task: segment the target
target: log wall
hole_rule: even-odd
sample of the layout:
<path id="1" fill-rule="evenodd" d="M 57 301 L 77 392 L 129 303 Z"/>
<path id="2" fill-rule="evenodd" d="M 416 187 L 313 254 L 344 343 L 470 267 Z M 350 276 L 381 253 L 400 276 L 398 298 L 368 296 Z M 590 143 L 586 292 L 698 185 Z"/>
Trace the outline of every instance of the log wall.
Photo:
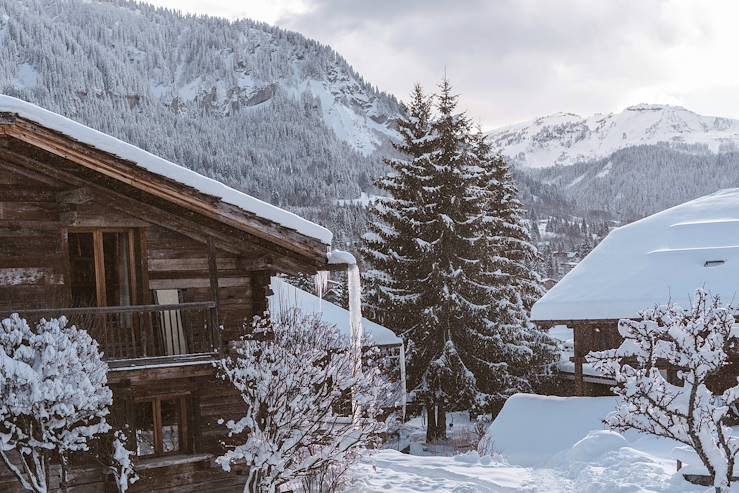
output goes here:
<path id="1" fill-rule="evenodd" d="M 134 228 L 140 241 L 136 248 L 140 255 L 139 304 L 153 303 L 153 289 L 180 289 L 183 302 L 213 301 L 213 295 L 209 265 L 209 246 L 177 231 L 109 208 L 101 197 L 89 197 L 56 180 L 35 180 L 5 168 L 0 153 L 0 316 L 15 311 L 67 307 L 71 305 L 67 243 L 67 231 L 76 228 Z M 175 390 L 187 393 L 190 416 L 191 456 L 163 459 L 141 459 L 141 480 L 129 492 L 239 492 L 243 490 L 243 477 L 224 473 L 211 460 L 222 453 L 221 441 L 225 439 L 225 429 L 217 420 L 238 418 L 244 404 L 231 387 L 218 379 L 212 366 L 206 364 L 162 369 L 143 369 L 112 372 L 109 376 L 114 393 L 113 416 L 118 416 L 118 425 L 126 424 L 126 400 L 134 396 L 168 394 Z M 261 313 L 266 309 L 270 272 L 254 267 L 263 252 L 238 254 L 221 247 L 215 247 L 218 283 L 219 319 L 224 328 L 224 344 L 239 338 L 254 314 Z M 74 469 L 75 486 L 69 489 L 70 493 L 116 491 L 100 467 L 88 461 Z M 0 462 L 0 493 L 22 491 L 16 479 Z M 53 483 L 51 491 L 59 491 Z M 221 245 L 229 239 L 221 238 Z"/>

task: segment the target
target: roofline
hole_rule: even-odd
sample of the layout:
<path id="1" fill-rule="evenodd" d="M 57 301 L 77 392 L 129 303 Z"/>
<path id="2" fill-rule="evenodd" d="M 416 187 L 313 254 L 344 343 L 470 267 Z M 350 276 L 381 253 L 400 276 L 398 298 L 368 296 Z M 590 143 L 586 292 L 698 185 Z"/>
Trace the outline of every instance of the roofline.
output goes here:
<path id="1" fill-rule="evenodd" d="M 82 166 L 139 189 L 172 203 L 188 209 L 252 235 L 277 244 L 290 250 L 323 263 L 327 263 L 327 243 L 319 238 L 311 236 L 229 203 L 218 197 L 196 189 L 196 188 L 169 177 L 149 170 L 135 162 L 68 135 L 63 132 L 28 118 L 16 112 L 3 111 L 0 105 L 0 136 L 10 137 L 74 162 Z M 89 150 L 120 163 L 133 167 L 151 179 L 143 179 L 89 155 Z M 280 229 L 303 238 L 302 242 L 290 241 L 279 234 Z M 128 146 L 140 152 L 147 152 L 105 134 L 100 134 L 120 145 Z M 172 166 L 176 166 L 205 179 L 211 180 L 188 169 L 152 155 L 156 158 Z M 255 218 L 265 224 L 266 228 L 260 228 L 254 224 Z M 214 198 L 221 207 L 217 207 L 203 197 Z M 73 124 L 90 131 L 98 132 L 75 122 L 68 120 Z M 88 153 L 74 148 L 78 145 L 84 146 Z M 320 226 L 310 223 L 318 228 L 328 231 Z M 283 210 L 267 203 L 272 208 Z M 244 194 L 254 200 L 259 200 Z M 303 221 L 310 222 L 296 216 Z"/>

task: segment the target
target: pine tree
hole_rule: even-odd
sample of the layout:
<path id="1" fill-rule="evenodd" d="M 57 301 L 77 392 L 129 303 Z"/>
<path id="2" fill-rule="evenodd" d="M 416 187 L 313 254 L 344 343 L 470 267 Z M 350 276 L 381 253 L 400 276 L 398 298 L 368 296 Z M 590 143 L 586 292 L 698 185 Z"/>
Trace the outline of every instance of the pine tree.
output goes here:
<path id="1" fill-rule="evenodd" d="M 402 157 L 385 161 L 392 172 L 377 180 L 376 187 L 387 195 L 372 206 L 371 213 L 375 220 L 369 223 L 369 232 L 363 236 L 362 255 L 370 266 L 365 275 L 366 309 L 369 316 L 385 326 L 401 328 L 415 325 L 414 315 L 409 308 L 421 294 L 413 281 L 419 277 L 415 274 L 424 267 L 418 264 L 424 253 L 425 245 L 417 240 L 423 209 L 423 188 L 429 162 L 432 103 L 430 98 L 425 95 L 421 86 L 417 84 L 414 89 L 403 119 L 398 122 L 403 141 L 393 145 Z"/>
<path id="2" fill-rule="evenodd" d="M 531 240 L 529 229 L 524 219 L 526 214 L 522 204 L 518 199 L 518 191 L 506 160 L 499 154 L 493 155 L 482 134 L 476 136 L 476 153 L 483 169 L 482 186 L 487 190 L 487 201 L 485 208 L 489 239 L 486 248 L 493 262 L 491 272 L 499 271 L 504 275 L 500 280 L 512 285 L 519 294 L 527 312 L 532 306 L 544 293 L 541 282 L 541 277 L 534 267 L 541 261 L 538 250 Z M 536 228 L 536 224 L 532 224 L 531 228 Z"/>
<path id="3" fill-rule="evenodd" d="M 445 410 L 465 408 L 483 404 L 485 398 L 478 385 L 478 379 L 485 380 L 494 369 L 488 364 L 487 349 L 483 343 L 488 303 L 483 269 L 480 233 L 482 225 L 481 202 L 484 192 L 478 185 L 480 168 L 474 155 L 470 121 L 464 114 L 456 112 L 457 98 L 454 94 L 446 78 L 441 84 L 436 109 L 438 114 L 432 126 L 430 164 L 426 169 L 428 175 L 424 178 L 422 219 L 416 240 L 426 248 L 420 263 L 426 271 L 415 279 L 422 293 L 413 311 L 418 314 L 418 323 L 407 332 L 409 342 L 407 375 L 418 396 L 427 402 L 428 418 L 427 440 L 443 440 L 446 436 Z"/>
<path id="4" fill-rule="evenodd" d="M 407 377 L 409 386 L 428 409 L 427 440 L 445 439 L 445 410 L 487 406 L 516 390 L 531 390 L 527 376 L 552 356 L 545 349 L 549 340 L 529 325 L 526 308 L 541 293 L 540 279 L 532 267 L 538 259 L 535 247 L 531 244 L 507 164 L 501 159 L 492 156 L 483 138 L 473 134 L 469 118 L 456 110 L 457 101 L 447 80 L 443 81 L 436 105 L 437 115 L 432 120 L 430 104 L 418 86 L 414 92 L 407 117 L 401 124 L 404 140 L 397 148 L 406 158 L 387 162 L 394 172 L 377 185 L 391 196 L 377 204 L 372 212 L 376 220 L 364 240 L 363 255 L 372 267 L 369 277 L 371 285 L 370 310 L 381 322 L 403 336 L 407 347 Z"/>
<path id="5" fill-rule="evenodd" d="M 489 332 L 494 335 L 488 353 L 497 364 L 497 370 L 482 388 L 490 396 L 493 403 L 500 405 L 512 393 L 520 391 L 532 391 L 537 377 L 543 368 L 556 360 L 556 345 L 549 337 L 531 324 L 528 317 L 531 306 L 544 292 L 539 274 L 536 269 L 541 260 L 537 248 L 532 244 L 527 226 L 524 220 L 525 212 L 517 197 L 517 191 L 507 163 L 500 155 L 493 155 L 482 134 L 477 133 L 475 151 L 482 169 L 481 186 L 486 192 L 486 200 L 484 204 L 484 259 L 491 299 L 490 310 L 487 316 Z"/>

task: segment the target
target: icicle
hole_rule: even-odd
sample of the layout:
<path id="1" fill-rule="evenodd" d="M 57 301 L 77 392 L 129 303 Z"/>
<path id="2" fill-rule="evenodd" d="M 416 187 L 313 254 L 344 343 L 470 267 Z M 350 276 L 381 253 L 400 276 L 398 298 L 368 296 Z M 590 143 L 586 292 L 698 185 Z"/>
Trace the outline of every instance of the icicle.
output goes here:
<path id="1" fill-rule="evenodd" d="M 355 370 L 361 374 L 361 352 L 364 333 L 362 324 L 361 301 L 361 282 L 359 269 L 356 264 L 350 264 L 347 269 L 347 273 L 349 297 L 350 324 L 352 332 L 352 344 L 354 349 L 358 355 L 357 362 L 355 362 Z"/>
<path id="2" fill-rule="evenodd" d="M 350 321 L 352 336 L 352 344 L 354 355 L 354 375 L 361 375 L 362 371 L 362 348 L 364 335 L 362 323 L 361 304 L 361 280 L 358 266 L 354 263 L 348 265 L 347 272 L 347 279 L 349 295 L 349 301 Z M 353 399 L 353 420 L 356 422 L 361 419 L 362 410 L 355 397 Z"/>
<path id="3" fill-rule="evenodd" d="M 314 277 L 314 284 L 317 295 L 319 299 L 319 311 L 322 312 L 322 308 L 324 293 L 326 292 L 328 283 L 329 275 L 329 271 L 318 271 Z"/>
<path id="4" fill-rule="evenodd" d="M 400 368 L 401 402 L 402 408 L 402 422 L 404 423 L 406 420 L 407 394 L 406 377 L 406 373 L 405 354 L 404 345 L 401 343 L 400 350 L 399 360 Z"/>

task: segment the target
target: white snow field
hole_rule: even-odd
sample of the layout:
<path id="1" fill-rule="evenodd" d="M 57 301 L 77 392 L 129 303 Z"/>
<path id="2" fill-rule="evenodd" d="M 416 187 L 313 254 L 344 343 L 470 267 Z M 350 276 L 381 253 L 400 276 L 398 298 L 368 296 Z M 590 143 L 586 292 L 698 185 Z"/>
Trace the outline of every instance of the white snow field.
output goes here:
<path id="1" fill-rule="evenodd" d="M 621 434 L 604 429 L 601 420 L 613 408 L 615 397 L 588 398 L 564 398 L 519 394 L 509 399 L 500 414 L 492 424 L 484 441 L 494 453 L 481 456 L 476 452 L 450 457 L 435 457 L 406 455 L 393 450 L 384 450 L 368 456 L 355 469 L 354 491 L 367 493 L 382 492 L 413 493 L 417 492 L 482 493 L 516 492 L 545 493 L 696 493 L 710 490 L 687 483 L 677 471 L 673 451 L 677 444 L 671 441 L 633 433 Z M 739 492 L 739 485 L 731 490 Z"/>

